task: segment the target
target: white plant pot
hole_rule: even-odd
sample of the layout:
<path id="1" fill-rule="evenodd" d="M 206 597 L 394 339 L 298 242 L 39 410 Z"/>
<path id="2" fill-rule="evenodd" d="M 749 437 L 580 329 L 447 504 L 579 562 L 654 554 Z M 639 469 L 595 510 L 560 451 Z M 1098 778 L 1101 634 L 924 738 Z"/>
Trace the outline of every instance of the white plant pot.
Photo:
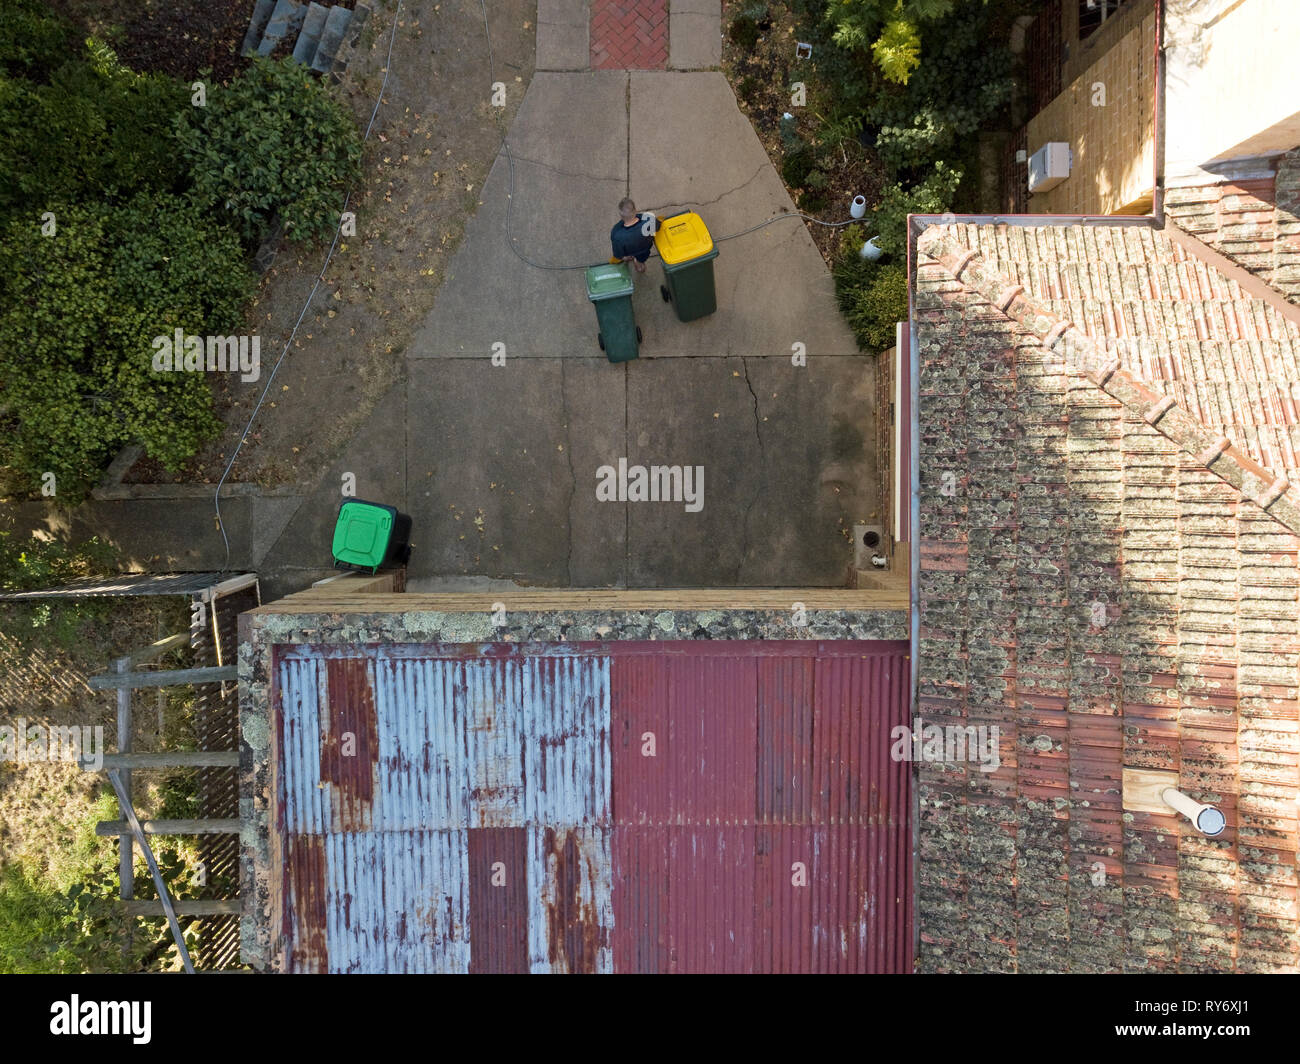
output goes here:
<path id="1" fill-rule="evenodd" d="M 859 253 L 862 258 L 871 261 L 879 260 L 883 253 L 877 243 L 877 237 L 873 237 L 862 245 Z"/>
<path id="2" fill-rule="evenodd" d="M 864 196 L 859 195 L 854 197 L 850 209 L 850 214 L 853 219 L 860 219 L 865 216 L 866 208 L 866 201 Z"/>

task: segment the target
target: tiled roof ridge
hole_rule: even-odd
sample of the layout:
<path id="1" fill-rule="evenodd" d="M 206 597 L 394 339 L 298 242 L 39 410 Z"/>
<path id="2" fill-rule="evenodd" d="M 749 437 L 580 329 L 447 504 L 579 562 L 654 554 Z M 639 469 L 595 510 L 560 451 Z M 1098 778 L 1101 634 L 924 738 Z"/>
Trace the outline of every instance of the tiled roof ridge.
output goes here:
<path id="1" fill-rule="evenodd" d="M 1209 429 L 1174 400 L 1121 366 L 1119 358 L 1105 352 L 1071 321 L 1058 317 L 1023 289 L 989 266 L 983 256 L 937 226 L 930 226 L 917 240 L 917 249 L 940 262 L 959 283 L 982 296 L 991 306 L 1035 335 L 1046 348 L 1144 420 L 1208 470 L 1225 481 L 1291 531 L 1300 533 L 1300 491 L 1285 478 L 1254 460 L 1229 439 Z"/>

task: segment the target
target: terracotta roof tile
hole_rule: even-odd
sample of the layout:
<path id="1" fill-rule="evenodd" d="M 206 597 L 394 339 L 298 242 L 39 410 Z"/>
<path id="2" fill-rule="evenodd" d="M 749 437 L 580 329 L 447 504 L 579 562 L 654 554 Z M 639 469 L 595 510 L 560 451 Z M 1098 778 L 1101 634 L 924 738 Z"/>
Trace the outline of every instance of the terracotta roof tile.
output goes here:
<path id="1" fill-rule="evenodd" d="M 1300 769 L 1300 582 L 1296 535 L 1276 519 L 1290 514 L 1286 495 L 1265 514 L 1251 501 L 1278 479 L 1262 467 L 1262 456 L 1284 455 L 1291 413 L 1295 337 L 1227 281 L 1148 228 L 960 226 L 940 235 L 968 238 L 961 285 L 937 283 L 924 239 L 918 269 L 943 307 L 916 325 L 923 361 L 919 387 L 943 405 L 921 408 L 922 524 L 930 541 L 921 544 L 921 703 L 925 718 L 1000 723 L 1005 735 L 997 773 L 921 765 L 921 963 L 932 970 L 1279 970 L 1300 960 L 1294 854 Z M 1232 826 L 1220 840 L 1205 840 L 1177 819 L 1123 812 L 1118 781 L 1126 764 L 1178 771 L 1184 788 L 1219 801 Z M 1091 860 L 1104 847 L 1108 886 L 1091 886 Z M 955 498 L 925 484 L 943 470 L 961 486 Z M 1072 368 L 1091 354 L 1104 388 Z M 1221 436 L 1237 446 L 1220 454 Z"/>

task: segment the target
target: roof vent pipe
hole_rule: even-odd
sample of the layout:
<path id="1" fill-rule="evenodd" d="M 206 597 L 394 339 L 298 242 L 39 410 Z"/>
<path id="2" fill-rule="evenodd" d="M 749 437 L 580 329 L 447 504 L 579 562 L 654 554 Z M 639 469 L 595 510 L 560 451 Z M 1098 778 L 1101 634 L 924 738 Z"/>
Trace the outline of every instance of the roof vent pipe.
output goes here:
<path id="1" fill-rule="evenodd" d="M 1216 807 L 1199 803 L 1177 789 L 1167 788 L 1161 792 L 1161 797 L 1164 802 L 1191 820 L 1198 830 L 1208 837 L 1215 837 L 1222 833 L 1226 825 L 1226 819 L 1221 811 Z"/>

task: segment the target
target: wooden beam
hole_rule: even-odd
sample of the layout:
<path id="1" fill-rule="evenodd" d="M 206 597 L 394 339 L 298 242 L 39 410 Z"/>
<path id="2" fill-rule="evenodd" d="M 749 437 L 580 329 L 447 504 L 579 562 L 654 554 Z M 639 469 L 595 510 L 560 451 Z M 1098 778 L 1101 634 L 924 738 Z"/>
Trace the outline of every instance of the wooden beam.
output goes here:
<path id="1" fill-rule="evenodd" d="M 132 721 L 131 688 L 119 688 L 116 695 L 117 709 L 117 746 L 120 753 L 130 753 L 132 748 Z M 129 833 L 119 839 L 119 893 L 122 900 L 128 901 L 133 897 L 134 857 L 134 840 Z M 130 657 L 123 657 L 114 662 L 117 674 L 128 674 L 132 665 Z M 132 782 L 130 770 L 121 772 L 122 785 L 129 799 L 131 794 Z M 126 817 L 125 807 L 120 807 L 121 816 Z M 131 943 L 128 935 L 128 949 Z"/>
<path id="2" fill-rule="evenodd" d="M 189 633 L 177 633 L 157 641 L 149 646 L 140 649 L 132 653 L 127 659 L 132 667 L 158 658 L 173 650 L 189 645 Z"/>
<path id="3" fill-rule="evenodd" d="M 908 611 L 909 597 L 906 587 L 896 590 L 805 588 L 771 589 L 594 590 L 549 590 L 458 593 L 343 593 L 328 583 L 320 588 L 301 591 L 247 613 L 251 615 L 330 613 L 354 614 L 426 612 L 455 613 L 491 613 L 500 602 L 508 612 L 594 611 L 626 611 L 769 610 L 788 612 L 794 602 L 802 602 L 807 610 L 862 611 Z"/>
<path id="4" fill-rule="evenodd" d="M 147 820 L 140 822 L 144 833 L 148 835 L 194 835 L 217 834 L 238 834 L 240 830 L 239 818 L 209 818 L 198 819 Z M 101 821 L 97 823 L 95 834 L 100 837 L 131 836 L 131 828 L 128 821 L 123 820 Z"/>
<path id="5" fill-rule="evenodd" d="M 231 577 L 209 588 L 195 594 L 194 599 L 207 603 L 211 603 L 217 599 L 256 584 L 258 579 L 257 574 L 253 573 Z"/>
<path id="6" fill-rule="evenodd" d="M 165 751 L 161 752 L 139 752 L 104 755 L 102 768 L 109 770 L 130 769 L 153 769 L 179 767 L 239 767 L 239 753 L 235 751 Z M 90 772 L 94 770 L 89 762 L 82 762 L 82 769 Z"/>
<path id="7" fill-rule="evenodd" d="M 395 573 L 389 569 L 373 575 L 350 572 L 337 574 L 312 583 L 310 590 L 324 589 L 329 593 L 365 594 L 378 593 L 395 593 L 394 584 Z"/>
<path id="8" fill-rule="evenodd" d="M 168 919 L 171 931 L 186 972 L 193 975 L 194 969 L 170 896 L 151 848 L 137 818 L 128 793 L 125 789 L 118 771 L 110 768 L 108 776 L 136 839 L 143 851 L 158 893 L 160 904 Z M 134 903 L 128 901 L 124 904 L 129 906 Z"/>
<path id="9" fill-rule="evenodd" d="M 89 686 L 95 690 L 149 687 L 164 687 L 190 683 L 233 681 L 237 679 L 237 667 L 226 666 L 147 672 L 108 673 L 90 677 Z"/>
<path id="10" fill-rule="evenodd" d="M 239 899 L 227 900 L 178 900 L 170 902 L 174 915 L 192 917 L 198 916 L 235 915 L 241 914 L 241 903 Z M 153 916 L 166 915 L 162 902 L 157 899 L 138 899 L 125 903 L 126 913 L 131 916 Z"/>

